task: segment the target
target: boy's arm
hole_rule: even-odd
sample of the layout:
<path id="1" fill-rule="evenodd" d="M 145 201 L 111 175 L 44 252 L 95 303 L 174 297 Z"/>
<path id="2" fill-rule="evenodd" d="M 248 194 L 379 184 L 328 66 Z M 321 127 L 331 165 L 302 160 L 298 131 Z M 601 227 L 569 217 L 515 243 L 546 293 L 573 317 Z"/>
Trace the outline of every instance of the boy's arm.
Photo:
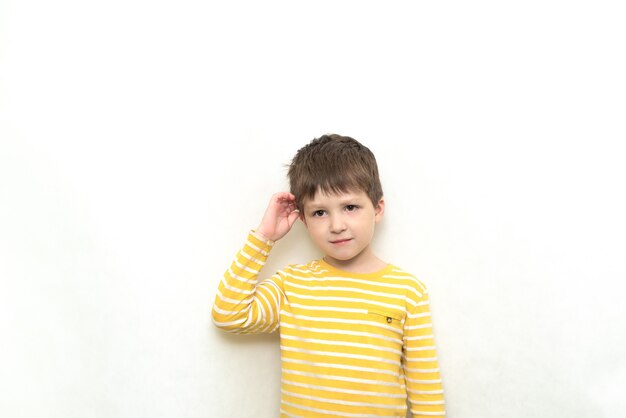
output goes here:
<path id="1" fill-rule="evenodd" d="M 414 417 L 420 417 L 445 416 L 445 408 L 443 390 L 439 367 L 437 358 L 432 326 L 428 294 L 427 290 L 424 286 L 421 290 L 421 297 L 417 299 L 416 306 L 409 305 L 410 309 L 408 313 L 404 328 L 404 348 L 405 352 L 404 369 L 410 408 Z"/>
<path id="2" fill-rule="evenodd" d="M 278 328 L 280 307 L 284 298 L 282 287 L 282 280 L 278 274 L 258 284 L 257 283 L 259 273 L 266 261 L 273 244 L 274 243 L 251 231 L 244 246 L 239 252 L 229 268 L 224 274 L 223 278 L 219 285 L 212 312 L 213 321 L 215 325 L 227 331 L 245 333 L 272 332 Z"/>
<path id="3" fill-rule="evenodd" d="M 264 264 L 275 241 L 283 237 L 292 227 L 299 215 L 295 205 L 295 197 L 290 193 L 282 192 L 273 195 L 259 227 L 255 232 L 251 232 L 243 248 L 237 255 L 220 283 L 212 312 L 213 321 L 215 325 L 228 331 L 245 333 L 262 332 L 272 332 L 278 327 L 280 307 L 284 298 L 282 280 L 279 273 L 257 284 L 259 273 Z"/>

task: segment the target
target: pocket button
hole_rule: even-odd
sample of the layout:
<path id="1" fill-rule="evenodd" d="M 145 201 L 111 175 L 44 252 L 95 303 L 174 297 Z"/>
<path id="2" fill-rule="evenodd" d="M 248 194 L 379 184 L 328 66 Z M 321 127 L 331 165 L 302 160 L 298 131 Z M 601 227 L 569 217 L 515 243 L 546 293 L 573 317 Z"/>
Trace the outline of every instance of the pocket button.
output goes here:
<path id="1" fill-rule="evenodd" d="M 387 323 L 391 323 L 392 322 L 392 318 L 391 317 L 387 317 L 386 319 Z"/>

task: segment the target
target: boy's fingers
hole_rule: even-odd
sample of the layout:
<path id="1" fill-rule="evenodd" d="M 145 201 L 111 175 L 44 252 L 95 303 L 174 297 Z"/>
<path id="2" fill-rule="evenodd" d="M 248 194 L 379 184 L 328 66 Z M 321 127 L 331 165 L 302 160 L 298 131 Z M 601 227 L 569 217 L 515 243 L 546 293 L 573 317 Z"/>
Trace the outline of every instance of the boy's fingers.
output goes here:
<path id="1" fill-rule="evenodd" d="M 297 207 L 294 200 L 290 198 L 280 198 L 280 197 L 275 201 L 279 204 L 284 207 L 286 207 L 293 210 L 294 209 L 298 208 Z"/>
<path id="2" fill-rule="evenodd" d="M 291 201 L 295 200 L 295 195 L 289 192 L 280 192 L 276 194 L 277 198 L 283 200 L 287 200 Z"/>

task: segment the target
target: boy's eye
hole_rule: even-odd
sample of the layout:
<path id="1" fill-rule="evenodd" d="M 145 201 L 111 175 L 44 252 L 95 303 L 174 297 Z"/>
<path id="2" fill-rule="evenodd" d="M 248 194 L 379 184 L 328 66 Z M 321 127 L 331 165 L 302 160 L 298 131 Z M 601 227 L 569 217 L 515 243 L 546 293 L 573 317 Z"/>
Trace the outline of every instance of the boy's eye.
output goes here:
<path id="1" fill-rule="evenodd" d="M 351 204 L 346 206 L 346 210 L 351 211 L 353 211 L 357 209 L 359 207 L 356 205 Z"/>
<path id="2" fill-rule="evenodd" d="M 315 216 L 323 216 L 325 212 L 323 211 L 325 210 L 318 210 L 314 211 L 312 215 Z"/>

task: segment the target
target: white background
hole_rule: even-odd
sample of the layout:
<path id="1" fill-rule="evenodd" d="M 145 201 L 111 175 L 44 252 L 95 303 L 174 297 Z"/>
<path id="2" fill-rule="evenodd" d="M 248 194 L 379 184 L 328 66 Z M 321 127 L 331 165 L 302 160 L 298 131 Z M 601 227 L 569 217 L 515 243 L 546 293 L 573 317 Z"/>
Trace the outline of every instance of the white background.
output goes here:
<path id="1" fill-rule="evenodd" d="M 244 337 L 229 336 L 211 326 L 210 311 L 219 279 L 251 228 L 256 228 L 271 193 L 286 188 L 285 166 L 299 147 L 328 131 L 354 136 L 377 154 L 387 203 L 386 217 L 378 229 L 375 246 L 380 256 L 418 275 L 429 287 L 449 414 L 451 418 L 542 417 L 618 417 L 626 410 L 626 313 L 623 282 L 626 278 L 625 116 L 626 106 L 625 14 L 620 2 L 591 1 L 457 2 L 281 1 L 237 2 L 117 0 L 104 2 L 77 0 L 7 0 L 0 6 L 0 417 L 102 418 L 107 417 L 277 417 L 279 397 L 279 358 L 276 335 Z M 265 273 L 318 256 L 301 224 L 276 247 Z"/>

